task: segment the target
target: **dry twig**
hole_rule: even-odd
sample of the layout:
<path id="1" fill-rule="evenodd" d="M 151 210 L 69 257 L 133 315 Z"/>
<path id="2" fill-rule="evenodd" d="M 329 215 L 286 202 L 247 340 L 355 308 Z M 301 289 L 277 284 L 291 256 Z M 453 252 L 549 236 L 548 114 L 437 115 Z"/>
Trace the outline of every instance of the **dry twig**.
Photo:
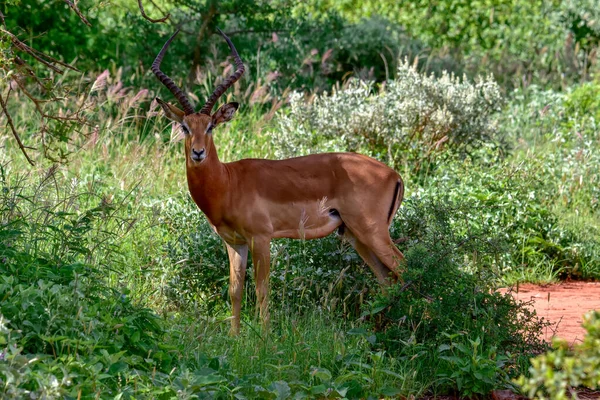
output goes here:
<path id="1" fill-rule="evenodd" d="M 90 27 L 92 26 L 91 24 L 80 11 L 75 3 L 69 0 L 64 0 L 69 6 L 79 17 L 86 25 Z"/>
<path id="2" fill-rule="evenodd" d="M 141 0 L 138 0 L 138 5 L 142 15 L 144 18 L 153 23 L 165 22 L 170 16 L 170 14 L 168 13 L 162 18 L 157 19 L 153 19 L 147 16 L 147 15 L 144 10 Z"/>
<path id="3" fill-rule="evenodd" d="M 35 165 L 34 163 L 27 153 L 25 147 L 22 142 L 15 128 L 11 117 L 7 109 L 6 104 L 1 94 L 0 95 L 0 105 L 7 119 L 7 122 L 17 142 L 19 147 L 23 153 L 29 163 L 33 166 Z"/>
<path id="4" fill-rule="evenodd" d="M 50 69 L 57 73 L 62 74 L 65 72 L 53 64 L 57 64 L 65 68 L 70 69 L 77 72 L 81 72 L 78 69 L 70 65 L 45 54 L 37 50 L 30 47 L 18 39 L 15 35 L 8 31 L 0 27 L 0 32 L 6 34 L 11 40 L 14 46 L 20 50 L 25 52 L 38 61 L 43 64 Z"/>

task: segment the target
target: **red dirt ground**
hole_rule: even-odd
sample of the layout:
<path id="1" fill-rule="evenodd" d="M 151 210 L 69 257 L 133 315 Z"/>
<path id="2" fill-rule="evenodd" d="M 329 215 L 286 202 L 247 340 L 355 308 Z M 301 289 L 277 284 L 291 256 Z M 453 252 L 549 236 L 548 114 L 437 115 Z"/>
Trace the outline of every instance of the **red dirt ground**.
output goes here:
<path id="1" fill-rule="evenodd" d="M 545 339 L 550 341 L 554 335 L 565 340 L 571 345 L 581 342 L 586 332 L 581 325 L 583 320 L 583 315 L 590 310 L 600 310 L 600 282 L 563 282 L 558 284 L 545 285 L 521 284 L 512 288 L 512 293 L 517 299 L 525 301 L 533 300 L 537 315 L 550 321 L 553 325 L 545 333 Z"/>

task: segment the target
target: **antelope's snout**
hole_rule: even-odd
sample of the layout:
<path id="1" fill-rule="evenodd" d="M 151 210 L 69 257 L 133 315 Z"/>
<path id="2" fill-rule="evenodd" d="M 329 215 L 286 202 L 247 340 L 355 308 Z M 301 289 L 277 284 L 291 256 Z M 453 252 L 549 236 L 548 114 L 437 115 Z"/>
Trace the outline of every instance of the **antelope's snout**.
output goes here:
<path id="1" fill-rule="evenodd" d="M 206 152 L 205 148 L 203 148 L 199 150 L 192 148 L 191 151 L 190 156 L 194 162 L 199 162 L 203 161 L 206 157 Z"/>

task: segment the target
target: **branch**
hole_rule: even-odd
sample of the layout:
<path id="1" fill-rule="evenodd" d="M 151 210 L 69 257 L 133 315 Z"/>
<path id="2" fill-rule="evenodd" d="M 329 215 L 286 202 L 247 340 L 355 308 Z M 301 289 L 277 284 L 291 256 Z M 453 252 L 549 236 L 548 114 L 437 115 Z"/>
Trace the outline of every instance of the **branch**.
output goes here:
<path id="1" fill-rule="evenodd" d="M 202 42 L 205 35 L 205 32 L 208 28 L 214 17 L 218 15 L 218 11 L 213 1 L 212 3 L 211 1 L 209 9 L 207 13 L 202 14 L 202 23 L 198 32 L 196 36 L 196 44 L 194 47 L 194 53 L 192 65 L 190 70 L 189 77 L 190 82 L 192 81 L 196 67 L 201 64 L 201 57 L 200 46 Z"/>
<path id="2" fill-rule="evenodd" d="M 138 5 L 142 15 L 145 19 L 153 23 L 165 22 L 170 16 L 170 15 L 168 12 L 163 18 L 155 19 L 148 17 L 144 10 L 142 3 L 142 0 L 138 0 Z"/>
<path id="3" fill-rule="evenodd" d="M 52 64 L 54 63 L 77 72 L 81 72 L 77 68 L 65 63 L 37 50 L 30 47 L 18 39 L 15 35 L 8 31 L 0 27 L 0 31 L 8 36 L 9 36 L 14 46 L 24 52 L 25 52 L 38 61 L 57 73 L 62 74 L 64 71 Z"/>
<path id="4" fill-rule="evenodd" d="M 92 26 L 91 24 L 85 17 L 78 8 L 76 4 L 69 0 L 64 0 L 69 6 L 79 17 L 86 25 L 90 27 Z"/>
<path id="5" fill-rule="evenodd" d="M 43 100 L 35 98 L 29 91 L 28 92 L 22 83 L 21 83 L 19 79 L 14 79 L 14 83 L 15 81 L 19 87 L 24 94 L 34 103 L 35 107 L 38 112 L 42 117 L 46 117 L 46 116 L 41 108 L 40 103 L 48 102 L 53 100 Z"/>
<path id="6" fill-rule="evenodd" d="M 43 83 L 37 76 L 31 66 L 30 66 L 22 59 L 15 54 L 13 60 L 17 70 L 21 71 L 24 70 L 23 76 L 27 76 L 33 78 L 40 87 L 45 93 L 47 90 Z"/>
<path id="7" fill-rule="evenodd" d="M 0 104 L 4 113 L 7 117 L 7 121 L 16 140 L 21 150 L 29 163 L 33 166 L 36 166 L 32 160 L 28 155 L 22 142 L 15 128 L 11 117 L 7 109 L 6 104 L 1 94 L 0 95 Z"/>
<path id="8" fill-rule="evenodd" d="M 274 33 L 291 32 L 291 30 L 287 29 L 274 29 L 260 30 L 249 29 L 245 30 L 236 30 L 228 32 L 226 32 L 226 35 L 230 37 L 233 36 L 241 34 L 255 34 L 270 33 Z"/>

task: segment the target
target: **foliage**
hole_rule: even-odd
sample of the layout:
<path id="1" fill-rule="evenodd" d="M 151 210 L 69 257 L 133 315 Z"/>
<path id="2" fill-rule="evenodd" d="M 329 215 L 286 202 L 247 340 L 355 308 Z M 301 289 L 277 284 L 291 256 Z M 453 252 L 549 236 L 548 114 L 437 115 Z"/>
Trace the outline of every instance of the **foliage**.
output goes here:
<path id="1" fill-rule="evenodd" d="M 563 94 L 535 89 L 525 93 L 519 92 L 499 121 L 515 144 L 513 165 L 523 172 L 527 171 L 525 176 L 531 183 L 532 194 L 550 213 L 556 227 L 556 233 L 552 241 L 562 247 L 570 247 L 571 256 L 562 251 L 558 261 L 569 266 L 565 273 L 589 277 L 597 275 L 600 242 L 598 213 L 600 178 L 599 172 L 600 159 L 596 150 L 598 137 L 598 124 L 596 116 L 600 110 L 596 95 L 599 85 L 594 82 L 573 87 L 569 92 Z"/>
<path id="2" fill-rule="evenodd" d="M 564 221 L 565 214 L 556 213 L 558 203 L 564 200 L 557 188 L 563 182 L 554 176 L 555 171 L 565 167 L 567 159 L 546 155 L 525 163 L 499 162 L 494 169 L 470 163 L 447 165 L 443 172 L 431 177 L 428 186 L 419 191 L 420 197 L 471 205 L 463 218 L 453 220 L 452 224 L 463 231 L 468 226 L 487 227 L 492 235 L 506 241 L 507 245 L 506 252 L 499 256 L 497 261 L 505 279 L 509 281 L 524 270 L 547 270 L 552 272 L 545 279 L 540 275 L 537 279 L 553 281 L 559 276 L 586 277 L 595 276 L 599 249 L 592 225 L 588 223 L 590 231 L 585 232 Z"/>
<path id="3" fill-rule="evenodd" d="M 12 0 L 3 4 L 0 63 L 7 107 L 0 120 L 4 127 L 9 113 L 26 145 L 44 150 L 30 153 L 39 166 L 28 174 L 11 138 L 0 136 L 0 398 L 79 398 L 325 398 L 410 397 L 455 393 L 477 398 L 496 388 L 515 388 L 511 379 L 527 371 L 527 357 L 545 347 L 537 337 L 544 324 L 519 303 L 494 291 L 497 282 L 600 277 L 599 157 L 597 150 L 600 113 L 598 81 L 567 87 L 572 80 L 587 79 L 597 61 L 597 0 L 577 0 L 553 3 L 494 0 L 467 4 L 445 1 L 434 3 L 339 0 L 296 3 L 284 1 L 143 1 L 149 16 L 171 15 L 166 25 L 151 24 L 141 17 L 135 1 L 76 2 L 93 26 L 86 27 L 64 1 Z M 163 66 L 198 104 L 229 71 L 228 46 L 212 34 L 218 25 L 231 35 L 248 67 L 248 74 L 227 95 L 246 106 L 214 136 L 221 159 L 293 156 L 317 151 L 350 150 L 365 152 L 397 168 L 406 181 L 407 198 L 391 228 L 407 258 L 404 281 L 381 296 L 372 275 L 349 245 L 334 237 L 311 242 L 279 240 L 272 243 L 272 325 L 270 334 L 261 331 L 255 318 L 252 271 L 249 267 L 241 338 L 227 337 L 229 319 L 227 258 L 220 241 L 189 197 L 185 182 L 179 129 L 163 119 L 151 98 L 168 93 L 146 69 L 174 25 L 181 23 L 186 34 L 175 40 Z M 61 60 L 71 62 L 86 73 L 48 71 L 15 44 L 21 42 Z M 580 381 L 591 357 L 558 349 L 539 366 L 577 366 L 569 370 Z M 560 392 L 565 369 L 549 377 L 532 368 L 530 377 L 541 393 Z M 497 80 L 456 78 L 463 73 L 494 72 Z M 529 88 L 508 93 L 506 106 L 499 93 L 513 86 Z M 435 76 L 416 71 L 455 71 Z M 332 94 L 316 94 L 333 86 Z"/>
<path id="4" fill-rule="evenodd" d="M 239 0 L 224 2 L 200 0 L 159 1 L 156 6 L 146 1 L 146 11 L 152 15 L 170 13 L 169 25 L 150 24 L 140 14 L 136 2 L 126 1 L 100 2 L 80 1 L 79 6 L 90 22 L 90 28 L 77 21 L 78 17 L 62 1 L 21 0 L 21 7 L 7 7 L 5 19 L 7 27 L 20 37 L 26 38 L 40 50 L 69 62 L 73 60 L 80 69 L 96 71 L 123 65 L 128 73 L 139 63 L 148 69 L 155 55 L 175 26 L 184 25 L 188 34 L 182 35 L 172 44 L 165 62 L 165 70 L 180 71 L 174 77 L 190 84 L 199 84 L 202 91 L 197 97 L 204 98 L 213 85 L 215 77 L 210 71 L 230 54 L 228 47 L 214 35 L 218 26 L 231 35 L 248 69 L 247 86 L 251 87 L 261 82 L 279 94 L 288 86 L 323 89 L 350 73 L 366 78 L 382 80 L 395 72 L 395 66 L 401 54 L 413 56 L 423 51 L 423 45 L 407 37 L 399 25 L 377 17 L 350 23 L 333 13 L 317 18 L 302 14 L 294 14 L 290 1 Z M 207 74 L 210 85 L 203 84 Z M 153 79 L 150 85 L 157 86 Z"/>
<path id="5" fill-rule="evenodd" d="M 597 58 L 600 33 L 598 14 L 599 4 L 597 0 L 535 1 L 488 0 L 476 2 L 447 0 L 433 2 L 428 0 L 409 1 L 379 0 L 314 0 L 301 7 L 316 13 L 328 13 L 333 8 L 350 21 L 374 15 L 380 15 L 405 27 L 408 34 L 433 48 L 433 53 L 448 53 L 471 74 L 492 73 L 503 87 L 522 87 L 534 83 L 557 87 L 588 78 L 590 71 L 597 71 Z"/>
<path id="6" fill-rule="evenodd" d="M 455 383 L 457 392 L 468 397 L 475 397 L 479 395 L 485 395 L 498 386 L 499 382 L 506 382 L 507 375 L 503 368 L 509 357 L 497 354 L 496 346 L 484 346 L 479 336 L 474 340 L 466 338 L 461 334 L 450 336 L 451 344 L 442 344 L 438 348 L 442 362 L 440 371 L 438 375 L 444 379 Z"/>
<path id="7" fill-rule="evenodd" d="M 439 163 L 438 156 L 448 150 L 454 153 L 468 154 L 487 142 L 501 140 L 490 117 L 501 108 L 502 100 L 498 87 L 492 79 L 479 80 L 474 84 L 447 74 L 439 78 L 418 73 L 416 69 L 405 62 L 398 69 L 396 79 L 387 83 L 379 93 L 373 93 L 373 86 L 359 81 L 352 81 L 342 89 L 334 90 L 331 95 L 318 96 L 312 102 L 305 102 L 303 96 L 297 93 L 290 98 L 290 112 L 280 115 L 275 133 L 279 156 L 310 152 L 314 149 L 333 151 L 355 151 L 374 156 L 396 167 L 404 166 L 414 172 L 435 167 Z"/>
<path id="8" fill-rule="evenodd" d="M 128 289 L 116 290 L 103 283 L 101 270 L 114 267 L 119 255 L 115 243 L 132 226 L 115 214 L 115 206 L 103 198 L 83 196 L 76 191 L 77 180 L 64 193 L 57 189 L 56 168 L 52 168 L 35 184 L 26 176 L 8 178 L 3 168 L 0 184 L 3 190 L 0 205 L 2 216 L 0 228 L 0 297 L 12 299 L 0 306 L 5 357 L 1 367 L 4 394 L 16 399 L 30 392 L 32 396 L 45 394 L 51 398 L 68 393 L 73 396 L 102 392 L 111 393 L 121 376 L 131 374 L 136 370 L 141 374 L 148 373 L 154 368 L 168 369 L 172 361 L 171 348 L 160 344 L 164 331 L 155 314 L 149 309 L 132 304 Z M 70 208 L 75 204 L 83 208 Z"/>
<path id="9" fill-rule="evenodd" d="M 592 389 L 598 389 L 600 380 L 600 311 L 591 311 L 585 315 L 583 325 L 587 332 L 582 343 L 576 344 L 573 349 L 569 349 L 568 344 L 556 339 L 553 344 L 554 349 L 531 360 L 532 365 L 529 370 L 530 376 L 523 375 L 518 379 L 517 383 L 530 398 L 549 399 L 555 399 L 559 400 L 573 398 L 578 398 L 573 389 L 583 386 Z"/>
<path id="10" fill-rule="evenodd" d="M 0 11 L 0 83 L 9 90 L 0 92 L 0 110 L 12 135 L 29 164 L 34 165 L 33 159 L 29 155 L 25 145 L 14 122 L 11 114 L 9 101 L 12 92 L 23 95 L 26 100 L 31 103 L 33 114 L 29 116 L 36 120 L 40 135 L 44 138 L 40 146 L 47 155 L 50 147 L 51 138 L 63 139 L 65 131 L 76 130 L 84 121 L 81 115 L 81 106 L 74 105 L 72 109 L 62 110 L 58 113 L 53 105 L 61 100 L 78 94 L 68 85 L 64 84 L 58 77 L 68 72 L 74 71 L 78 72 L 75 67 L 28 45 L 14 33 L 7 29 L 4 16 Z M 22 7 L 21 0 L 7 2 L 5 6 L 13 10 Z M 16 32 L 18 27 L 9 25 Z"/>
<path id="11" fill-rule="evenodd" d="M 450 202 L 444 204 L 411 200 L 404 205 L 398 230 L 401 235 L 407 237 L 406 263 L 401 282 L 390 289 L 387 294 L 377 297 L 365 312 L 375 329 L 381 346 L 396 357 L 427 358 L 431 374 L 438 378 L 433 391 L 443 393 L 454 390 L 462 396 L 485 395 L 494 389 L 509 385 L 508 377 L 520 372 L 527 360 L 528 355 L 535 354 L 546 347 L 539 337 L 548 324 L 538 319 L 525 303 L 519 303 L 509 294 L 500 294 L 494 290 L 494 276 L 488 263 L 492 263 L 500 248 L 482 228 L 473 223 L 468 232 L 455 230 L 451 221 L 466 218 L 465 211 L 469 206 L 464 203 L 464 208 Z M 475 268 L 473 272 L 466 271 Z"/>

